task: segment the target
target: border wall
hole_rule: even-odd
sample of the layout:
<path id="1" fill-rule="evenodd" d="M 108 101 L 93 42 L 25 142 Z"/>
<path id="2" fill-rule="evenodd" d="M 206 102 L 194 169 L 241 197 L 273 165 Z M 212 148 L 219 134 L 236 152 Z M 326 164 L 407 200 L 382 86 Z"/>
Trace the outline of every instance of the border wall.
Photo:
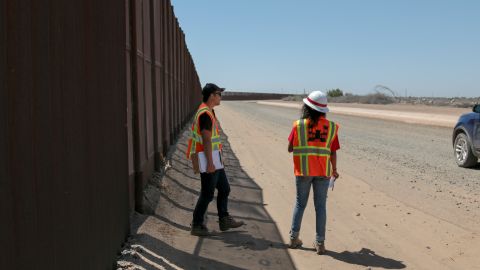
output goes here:
<path id="1" fill-rule="evenodd" d="M 118 1 L 110 0 L 58 1 L 0 0 L 0 269 L 113 269 L 118 251 L 129 233 L 129 217 L 134 209 L 141 210 L 143 188 L 154 170 L 161 167 L 168 149 L 200 103 L 200 84 L 193 60 L 185 43 L 185 38 L 169 0 L 134 0 Z"/>

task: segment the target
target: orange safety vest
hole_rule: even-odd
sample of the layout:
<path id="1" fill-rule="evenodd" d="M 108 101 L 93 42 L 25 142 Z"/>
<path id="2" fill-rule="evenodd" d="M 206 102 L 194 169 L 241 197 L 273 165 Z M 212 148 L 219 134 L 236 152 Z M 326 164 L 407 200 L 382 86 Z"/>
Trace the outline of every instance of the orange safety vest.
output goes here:
<path id="1" fill-rule="evenodd" d="M 202 114 L 205 113 L 211 118 L 212 124 L 212 136 L 211 138 L 212 150 L 222 150 L 222 145 L 220 141 L 220 137 L 219 132 L 218 123 L 215 117 L 206 104 L 202 103 L 199 107 L 195 116 L 195 120 L 192 124 L 191 130 L 191 134 L 188 142 L 188 146 L 186 154 L 188 159 L 190 159 L 192 154 L 204 151 L 203 141 L 200 130 L 199 119 Z"/>
<path id="2" fill-rule="evenodd" d="M 294 172 L 296 176 L 323 176 L 330 177 L 332 172 L 330 159 L 331 155 L 331 144 L 337 135 L 339 126 L 333 122 L 321 117 L 316 126 L 309 128 L 309 124 L 310 120 L 306 119 L 301 119 L 294 122 L 294 126 L 296 129 L 293 140 L 293 150 Z"/>

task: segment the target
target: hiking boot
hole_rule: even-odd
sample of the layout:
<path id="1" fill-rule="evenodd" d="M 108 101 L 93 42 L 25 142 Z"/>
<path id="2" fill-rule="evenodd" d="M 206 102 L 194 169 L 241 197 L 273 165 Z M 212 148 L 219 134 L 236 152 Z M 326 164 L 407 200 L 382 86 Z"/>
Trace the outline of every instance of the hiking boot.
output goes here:
<path id="1" fill-rule="evenodd" d="M 315 241 L 313 244 L 315 248 L 318 255 L 322 255 L 326 253 L 326 251 L 324 241 L 319 242 Z"/>
<path id="2" fill-rule="evenodd" d="M 225 216 L 227 217 L 220 218 L 219 222 L 219 226 L 221 231 L 225 231 L 230 229 L 233 228 L 237 228 L 245 224 L 244 223 L 243 221 L 236 221 L 233 217 L 229 216 Z"/>
<path id="3" fill-rule="evenodd" d="M 208 236 L 209 234 L 209 232 L 206 226 L 202 224 L 203 225 L 193 225 L 191 229 L 191 235 L 198 236 Z"/>
<path id="4" fill-rule="evenodd" d="M 288 246 L 288 248 L 293 249 L 295 249 L 300 247 L 304 244 L 303 243 L 298 237 L 294 238 L 290 238 L 290 242 Z"/>

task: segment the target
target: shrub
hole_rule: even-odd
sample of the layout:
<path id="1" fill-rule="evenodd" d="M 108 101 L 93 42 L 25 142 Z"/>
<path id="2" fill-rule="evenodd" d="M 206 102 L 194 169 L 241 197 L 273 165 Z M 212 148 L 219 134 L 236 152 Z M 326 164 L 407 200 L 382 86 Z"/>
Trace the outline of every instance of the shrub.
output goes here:
<path id="1" fill-rule="evenodd" d="M 339 97 L 344 95 L 342 90 L 341 90 L 337 88 L 338 89 L 333 89 L 327 90 L 327 96 L 330 97 Z"/>

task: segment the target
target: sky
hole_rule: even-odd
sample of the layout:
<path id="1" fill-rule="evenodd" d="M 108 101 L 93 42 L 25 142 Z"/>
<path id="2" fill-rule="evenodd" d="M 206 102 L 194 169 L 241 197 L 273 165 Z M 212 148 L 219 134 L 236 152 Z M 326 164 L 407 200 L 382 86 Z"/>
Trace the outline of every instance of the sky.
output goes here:
<path id="1" fill-rule="evenodd" d="M 299 93 L 339 88 L 345 92 L 362 95 L 374 92 L 376 85 L 386 86 L 400 96 L 449 97 L 461 96 L 468 97 L 480 97 L 480 1 L 474 0 L 348 0 L 296 0 L 171 0 L 174 11 L 185 34 L 188 48 L 193 57 L 202 85 L 210 81 L 231 91 Z"/>

